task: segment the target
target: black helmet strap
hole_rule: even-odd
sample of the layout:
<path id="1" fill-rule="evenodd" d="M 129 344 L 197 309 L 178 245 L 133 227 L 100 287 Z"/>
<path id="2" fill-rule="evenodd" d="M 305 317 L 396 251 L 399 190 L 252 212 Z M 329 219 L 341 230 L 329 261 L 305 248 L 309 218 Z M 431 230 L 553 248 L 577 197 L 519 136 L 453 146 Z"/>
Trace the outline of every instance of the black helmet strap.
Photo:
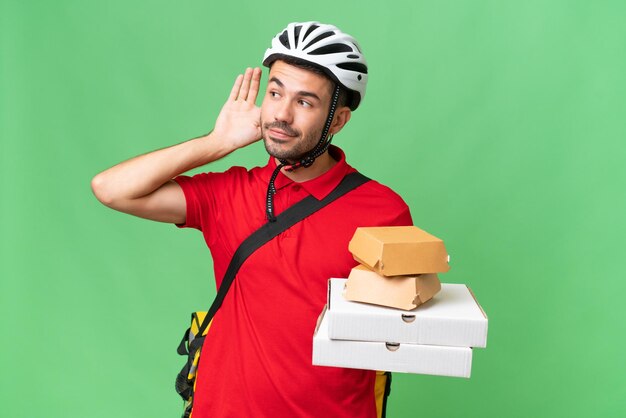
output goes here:
<path id="1" fill-rule="evenodd" d="M 293 171 L 301 167 L 308 167 L 312 165 L 316 158 L 322 155 L 327 151 L 332 140 L 333 135 L 328 134 L 332 123 L 337 106 L 340 91 L 340 87 L 336 82 L 335 85 L 326 122 L 319 141 L 315 147 L 301 158 L 299 161 L 293 164 L 284 159 L 279 159 L 280 163 L 273 172 L 269 183 L 266 198 L 266 213 L 268 221 L 273 222 L 276 220 L 274 213 L 273 197 L 276 192 L 275 185 L 275 180 L 282 168 L 288 171 Z"/>

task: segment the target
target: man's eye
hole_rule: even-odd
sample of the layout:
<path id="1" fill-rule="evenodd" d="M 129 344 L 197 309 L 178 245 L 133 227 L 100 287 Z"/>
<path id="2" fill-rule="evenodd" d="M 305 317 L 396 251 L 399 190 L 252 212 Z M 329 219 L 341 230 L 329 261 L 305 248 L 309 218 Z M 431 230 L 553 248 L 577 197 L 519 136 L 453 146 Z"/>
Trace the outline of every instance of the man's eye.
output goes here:
<path id="1" fill-rule="evenodd" d="M 278 97 L 279 95 L 278 93 L 274 91 L 270 91 L 269 94 L 272 97 Z"/>
<path id="2" fill-rule="evenodd" d="M 308 102 L 303 100 L 299 100 L 298 103 L 303 106 L 306 107 L 311 107 L 311 104 Z"/>

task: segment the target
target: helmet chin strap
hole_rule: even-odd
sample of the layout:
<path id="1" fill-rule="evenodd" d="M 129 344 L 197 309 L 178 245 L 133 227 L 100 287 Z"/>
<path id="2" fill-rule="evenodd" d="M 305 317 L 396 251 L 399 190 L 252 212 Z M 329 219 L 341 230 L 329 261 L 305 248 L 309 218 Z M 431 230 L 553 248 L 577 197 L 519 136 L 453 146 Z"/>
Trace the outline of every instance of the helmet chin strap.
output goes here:
<path id="1" fill-rule="evenodd" d="M 291 163 L 285 159 L 279 159 L 280 164 L 275 169 L 272 174 L 268 187 L 266 198 L 266 215 L 269 222 L 275 222 L 273 198 L 276 192 L 275 183 L 275 179 L 282 168 L 288 171 L 293 171 L 301 167 L 308 167 L 312 165 L 316 158 L 325 153 L 328 149 L 333 136 L 328 134 L 336 110 L 340 89 L 339 85 L 335 83 L 335 86 L 332 97 L 328 116 L 319 141 L 314 148 L 303 156 L 300 160 L 295 163 Z"/>

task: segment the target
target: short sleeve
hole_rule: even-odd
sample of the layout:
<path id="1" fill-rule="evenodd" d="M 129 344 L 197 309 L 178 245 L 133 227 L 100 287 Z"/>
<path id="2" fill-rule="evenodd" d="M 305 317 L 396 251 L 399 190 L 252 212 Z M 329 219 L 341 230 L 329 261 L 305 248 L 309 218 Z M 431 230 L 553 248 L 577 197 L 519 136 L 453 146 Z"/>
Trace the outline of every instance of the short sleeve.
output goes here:
<path id="1" fill-rule="evenodd" d="M 248 171 L 242 167 L 235 166 L 224 172 L 215 172 L 201 173 L 191 176 L 182 175 L 173 179 L 182 189 L 186 203 L 186 221 L 182 224 L 176 224 L 180 228 L 191 228 L 199 230 L 203 233 L 207 245 L 211 248 L 225 234 L 233 234 L 232 228 L 237 229 L 241 222 L 233 224 L 231 215 L 245 210 L 248 206 L 246 199 L 236 192 L 246 188 L 242 186 L 248 183 Z M 237 218 L 243 218 L 246 214 L 240 214 Z M 231 228 L 226 233 L 224 229 Z"/>
<path id="2" fill-rule="evenodd" d="M 212 213 L 214 205 L 213 182 L 213 173 L 202 173 L 191 176 L 179 176 L 174 179 L 181 188 L 184 194 L 186 202 L 186 221 L 182 224 L 175 225 L 180 228 L 193 228 L 202 231 L 209 227 L 209 224 L 214 217 Z"/>

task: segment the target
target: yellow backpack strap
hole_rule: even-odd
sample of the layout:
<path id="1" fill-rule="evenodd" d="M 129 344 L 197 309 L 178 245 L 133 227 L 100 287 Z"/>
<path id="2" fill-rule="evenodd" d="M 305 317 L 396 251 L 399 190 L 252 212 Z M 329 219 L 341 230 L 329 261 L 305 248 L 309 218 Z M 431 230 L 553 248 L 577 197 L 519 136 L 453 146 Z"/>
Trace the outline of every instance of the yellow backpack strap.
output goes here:
<path id="1" fill-rule="evenodd" d="M 375 395 L 377 414 L 377 418 L 386 418 L 387 399 L 390 393 L 391 389 L 391 373 L 383 371 L 376 371 L 375 389 Z"/>

